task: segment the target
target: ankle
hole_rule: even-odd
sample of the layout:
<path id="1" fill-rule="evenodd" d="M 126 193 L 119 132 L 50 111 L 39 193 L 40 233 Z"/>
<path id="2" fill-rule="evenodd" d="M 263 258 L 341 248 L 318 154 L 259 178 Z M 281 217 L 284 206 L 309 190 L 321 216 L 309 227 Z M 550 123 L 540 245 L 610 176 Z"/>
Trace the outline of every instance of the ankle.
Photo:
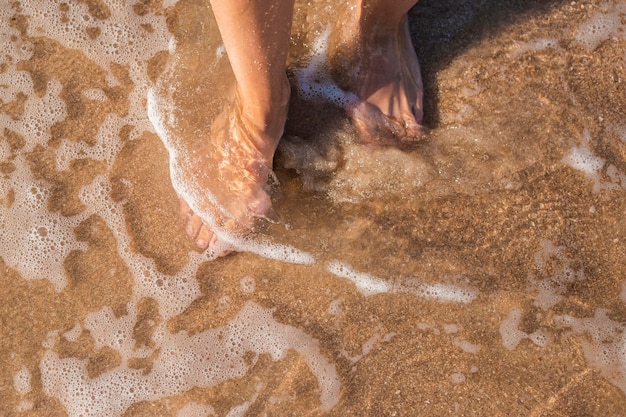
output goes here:
<path id="1" fill-rule="evenodd" d="M 363 8 L 359 17 L 359 26 L 361 34 L 365 38 L 384 38 L 397 35 L 400 30 L 409 17 L 405 14 L 398 13 L 395 11 L 390 11 L 388 7 L 382 9 L 365 5 Z"/>
<path id="2" fill-rule="evenodd" d="M 254 137 L 255 146 L 264 154 L 273 154 L 283 133 L 291 93 L 289 82 L 285 74 L 284 80 L 278 83 L 278 88 L 272 90 L 271 93 L 258 97 L 247 95 L 240 91 L 237 92 L 242 121 L 248 130 L 250 130 Z"/>

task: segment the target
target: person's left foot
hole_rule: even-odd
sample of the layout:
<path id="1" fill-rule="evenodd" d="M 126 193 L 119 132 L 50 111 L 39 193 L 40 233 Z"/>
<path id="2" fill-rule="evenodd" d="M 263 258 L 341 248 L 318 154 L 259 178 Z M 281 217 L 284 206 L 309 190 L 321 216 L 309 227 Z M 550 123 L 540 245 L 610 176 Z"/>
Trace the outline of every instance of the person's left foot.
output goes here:
<path id="1" fill-rule="evenodd" d="M 359 42 L 357 72 L 350 81 L 349 90 L 358 97 L 358 102 L 347 104 L 346 109 L 358 130 L 362 141 L 369 143 L 390 144 L 404 144 L 419 140 L 422 131 L 423 111 L 423 88 L 418 60 L 411 42 L 407 18 L 405 18 L 396 32 L 375 27 L 364 33 L 364 29 L 360 27 L 357 35 Z"/>

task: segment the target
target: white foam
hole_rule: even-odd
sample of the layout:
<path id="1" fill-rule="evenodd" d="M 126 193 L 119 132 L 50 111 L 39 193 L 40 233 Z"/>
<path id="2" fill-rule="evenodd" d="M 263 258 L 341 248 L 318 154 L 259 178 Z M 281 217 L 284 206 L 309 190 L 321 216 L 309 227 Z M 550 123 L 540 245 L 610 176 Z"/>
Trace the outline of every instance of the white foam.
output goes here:
<path id="1" fill-rule="evenodd" d="M 81 323 L 76 323 L 76 325 L 70 330 L 64 333 L 63 336 L 67 341 L 73 342 L 77 341 L 80 336 L 82 333 L 82 328 L 80 324 Z"/>
<path id="2" fill-rule="evenodd" d="M 255 279 L 249 276 L 245 276 L 247 277 L 243 277 L 240 281 L 240 285 L 243 293 L 249 294 L 254 293 L 256 287 L 256 283 Z"/>
<path id="3" fill-rule="evenodd" d="M 163 0 L 163 8 L 166 9 L 173 6 L 178 3 L 179 0 Z"/>
<path id="4" fill-rule="evenodd" d="M 564 247 L 558 247 L 548 240 L 544 240 L 540 242 L 540 247 L 534 256 L 534 263 L 542 277 L 541 280 L 532 274 L 528 276 L 531 283 L 531 290 L 537 291 L 537 295 L 534 301 L 534 305 L 544 310 L 546 310 L 558 304 L 564 297 L 569 285 L 577 281 L 586 279 L 583 269 L 576 270 L 571 266 L 572 260 L 566 256 Z M 551 274 L 547 276 L 549 270 Z"/>
<path id="5" fill-rule="evenodd" d="M 100 214 L 116 238 L 118 254 L 134 276 L 133 295 L 134 303 L 144 297 L 150 297 L 156 299 L 159 304 L 159 312 L 166 320 L 184 311 L 190 303 L 200 295 L 200 291 L 197 281 L 193 278 L 200 263 L 206 259 L 196 252 L 189 252 L 190 259 L 189 263 L 173 276 L 160 272 L 152 259 L 146 258 L 132 251 L 131 239 L 126 230 L 122 202 L 114 202 L 110 200 L 110 185 L 105 177 L 97 177 L 92 184 L 82 188 L 79 196 L 88 208 L 82 216 L 87 216 L 91 214 Z"/>
<path id="6" fill-rule="evenodd" d="M 327 50 L 331 28 L 327 27 L 313 42 L 311 48 L 311 52 L 308 65 L 301 68 L 297 68 L 294 72 L 297 80 L 298 92 L 301 97 L 307 100 L 314 101 L 323 101 L 330 102 L 341 107 L 347 107 L 357 103 L 358 100 L 355 94 L 345 92 L 336 85 L 331 79 L 326 67 L 327 59 Z"/>
<path id="7" fill-rule="evenodd" d="M 473 289 L 463 288 L 445 284 L 423 284 L 421 288 L 416 292 L 420 295 L 426 298 L 434 299 L 443 302 L 453 302 L 466 304 L 471 302 L 476 298 L 477 294 Z"/>
<path id="8" fill-rule="evenodd" d="M 34 405 L 32 401 L 24 400 L 23 400 L 19 402 L 15 410 L 15 411 L 19 413 L 27 411 L 32 409 Z"/>
<path id="9" fill-rule="evenodd" d="M 80 50 L 90 59 L 106 70 L 111 62 L 121 64 L 136 63 L 150 59 L 156 52 L 163 50 L 169 36 L 165 21 L 165 16 L 160 16 L 149 13 L 142 16 L 137 15 L 133 10 L 132 4 L 128 2 L 106 2 L 111 14 L 110 18 L 98 19 L 90 15 L 87 3 L 72 3 L 65 14 L 54 2 L 47 7 L 43 6 L 37 2 L 25 2 L 21 5 L 24 14 L 29 16 L 28 36 L 44 36 L 55 39 L 67 48 Z M 96 27 L 100 29 L 100 34 L 97 38 L 93 39 L 86 34 L 89 27 Z M 141 25 L 150 25 L 153 30 L 147 32 Z"/>
<path id="10" fill-rule="evenodd" d="M 559 49 L 558 40 L 555 38 L 542 38 L 534 40 L 528 42 L 515 44 L 512 48 L 510 54 L 510 58 L 515 58 L 519 56 L 528 52 L 538 52 L 547 49 Z"/>
<path id="11" fill-rule="evenodd" d="M 443 327 L 444 333 L 449 334 L 451 334 L 459 332 L 461 329 L 462 328 L 458 325 L 454 324 L 444 324 Z"/>
<path id="12" fill-rule="evenodd" d="M 589 132 L 585 130 L 583 136 L 583 143 L 579 146 L 573 146 L 562 160 L 565 164 L 584 173 L 593 183 L 592 191 L 596 193 L 602 190 L 611 190 L 626 189 L 626 175 L 620 171 L 612 164 L 608 165 L 604 159 L 594 154 L 590 146 L 591 138 Z"/>
<path id="13" fill-rule="evenodd" d="M 217 415 L 213 407 L 209 405 L 201 404 L 194 402 L 190 402 L 183 407 L 177 412 L 176 417 L 204 417 L 213 416 Z"/>
<path id="14" fill-rule="evenodd" d="M 610 39 L 617 38 L 626 39 L 626 35 L 622 23 L 622 18 L 620 15 L 620 8 L 623 14 L 626 10 L 623 6 L 614 7 L 607 3 L 601 9 L 597 11 L 587 20 L 580 25 L 575 35 L 575 39 L 585 47 L 589 51 L 595 50 L 601 43 Z"/>
<path id="15" fill-rule="evenodd" d="M 341 305 L 343 301 L 344 300 L 338 299 L 332 301 L 329 305 L 328 310 L 328 314 L 336 316 L 340 314 L 341 314 L 342 310 Z"/>
<path id="16" fill-rule="evenodd" d="M 450 380 L 455 384 L 459 384 L 464 382 L 466 379 L 465 375 L 462 373 L 452 373 L 450 376 Z"/>
<path id="17" fill-rule="evenodd" d="M 3 243 L 0 247 L 0 255 L 8 266 L 16 270 L 26 279 L 48 279 L 58 292 L 67 285 L 63 263 L 68 254 L 74 250 L 87 249 L 86 244 L 76 241 L 73 230 L 82 220 L 81 216 L 68 218 L 48 211 L 47 202 L 50 192 L 49 185 L 34 179 L 24 158 L 20 155 L 13 160 L 17 169 L 10 174 L 10 178 L 3 181 L 4 185 L 15 192 L 15 202 L 9 207 L 0 205 L 0 236 Z"/>
<path id="18" fill-rule="evenodd" d="M 338 277 L 347 279 L 355 284 L 357 288 L 363 295 L 368 296 L 392 291 L 393 286 L 389 283 L 366 273 L 361 273 L 354 270 L 347 264 L 336 261 L 327 264 L 327 270 Z"/>
<path id="19" fill-rule="evenodd" d="M 368 296 L 384 293 L 408 293 L 422 298 L 433 299 L 440 302 L 447 302 L 468 303 L 474 300 L 477 296 L 477 292 L 470 288 L 463 288 L 452 285 L 436 283 L 434 284 L 425 284 L 421 283 L 415 279 L 409 279 L 393 284 L 370 274 L 355 271 L 352 267 L 345 263 L 337 261 L 332 261 L 327 264 L 326 269 L 331 273 L 341 278 L 347 279 L 355 284 L 357 288 L 363 295 Z"/>
<path id="20" fill-rule="evenodd" d="M 22 367 L 14 376 L 13 381 L 14 389 L 19 393 L 23 395 L 28 394 L 31 390 L 31 374 L 26 367 Z"/>
<path id="21" fill-rule="evenodd" d="M 509 350 L 514 350 L 523 339 L 528 339 L 533 343 L 539 347 L 546 347 L 552 342 L 552 336 L 543 329 L 539 329 L 529 334 L 518 329 L 522 316 L 522 309 L 512 309 L 509 313 L 506 319 L 502 321 L 499 329 L 502 339 L 503 346 Z"/>
<path id="22" fill-rule="evenodd" d="M 626 395 L 626 329 L 623 323 L 613 321 L 607 316 L 608 310 L 604 309 L 597 309 L 593 317 L 585 318 L 577 318 L 569 315 L 555 316 L 555 323 L 559 326 L 570 328 L 577 334 L 585 334 L 590 337 L 580 339 L 585 357 L 589 364 L 600 371 L 602 375 L 622 390 Z"/>
<path id="23" fill-rule="evenodd" d="M 522 316 L 522 309 L 515 309 L 510 311 L 506 319 L 502 321 L 499 330 L 502 340 L 503 346 L 509 350 L 514 350 L 521 341 L 528 336 L 526 333 L 518 329 L 519 324 Z"/>
<path id="24" fill-rule="evenodd" d="M 382 342 L 388 342 L 397 334 L 393 332 L 382 334 L 383 329 L 382 326 L 377 326 L 376 332 L 361 345 L 361 352 L 355 355 L 351 355 L 345 350 L 341 350 L 341 354 L 353 364 L 359 361 L 373 350 L 375 346 Z"/>
<path id="25" fill-rule="evenodd" d="M 242 377 L 257 360 L 246 360 L 246 352 L 252 352 L 256 354 L 268 353 L 273 360 L 281 360 L 291 348 L 299 353 L 317 380 L 320 387 L 320 409 L 324 412 L 329 411 L 339 400 L 340 383 L 335 366 L 320 353 L 317 341 L 300 330 L 291 326 L 280 324 L 273 319 L 271 311 L 248 301 L 239 313 L 225 326 L 198 333 L 190 336 L 185 332 L 170 334 L 164 324 L 159 325 L 154 350 L 158 349 L 158 354 L 149 373 L 125 366 L 128 332 L 127 328 L 133 320 L 113 317 L 107 312 L 113 328 L 97 335 L 99 344 L 122 350 L 122 365 L 93 378 L 87 376 L 87 361 L 75 358 L 60 358 L 51 348 L 45 352 L 40 367 L 44 392 L 60 400 L 70 416 L 82 416 L 120 415 L 134 402 L 154 400 L 186 391 L 194 387 L 214 386 L 226 380 Z M 116 320 L 124 322 L 120 326 L 114 324 Z M 87 322 L 84 327 L 91 328 Z"/>
<path id="26" fill-rule="evenodd" d="M 468 353 L 475 355 L 478 354 L 481 349 L 481 345 L 479 344 L 474 344 L 466 340 L 460 338 L 456 338 L 453 340 L 453 344 L 458 347 L 465 352 Z"/>

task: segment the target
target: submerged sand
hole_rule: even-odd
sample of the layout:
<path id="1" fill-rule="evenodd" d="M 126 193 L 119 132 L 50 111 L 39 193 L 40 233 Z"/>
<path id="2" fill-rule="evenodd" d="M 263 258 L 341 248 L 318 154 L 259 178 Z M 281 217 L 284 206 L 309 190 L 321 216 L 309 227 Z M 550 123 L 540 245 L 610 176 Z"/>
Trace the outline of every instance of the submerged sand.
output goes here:
<path id="1" fill-rule="evenodd" d="M 359 145 L 344 113 L 328 101 L 338 80 L 314 70 L 315 56 L 334 63 L 333 26 L 349 13 L 330 1 L 298 2 L 289 72 L 295 88 L 287 128 L 274 164 L 280 185 L 272 197 L 280 222 L 263 226 L 250 251 L 211 261 L 187 240 L 169 175 L 168 152 L 148 117 L 150 90 L 159 94 L 158 111 L 175 116 L 165 128 L 181 144 L 199 141 L 219 109 L 229 81 L 228 68 L 209 10 L 201 0 L 119 2 L 97 0 L 74 2 L 0 2 L 0 38 L 7 47 L 0 64 L 0 415 L 40 416 L 287 416 L 626 416 L 626 3 L 619 1 L 421 1 L 411 12 L 411 29 L 425 81 L 427 135 L 411 149 Z M 307 69 L 317 76 L 301 82 Z"/>

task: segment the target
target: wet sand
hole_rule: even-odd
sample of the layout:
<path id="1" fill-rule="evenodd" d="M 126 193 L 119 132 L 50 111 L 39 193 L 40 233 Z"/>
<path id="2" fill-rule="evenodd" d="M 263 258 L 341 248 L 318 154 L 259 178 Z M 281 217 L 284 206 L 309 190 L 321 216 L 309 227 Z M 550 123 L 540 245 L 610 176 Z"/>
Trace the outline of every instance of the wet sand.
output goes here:
<path id="1" fill-rule="evenodd" d="M 144 2 L 120 7 L 96 0 L 68 4 L 53 1 L 46 7 L 1 2 L 2 39 L 10 48 L 0 61 L 0 281 L 0 415 L 249 416 L 626 416 L 626 69 L 626 4 L 618 1 L 421 1 L 411 12 L 411 31 L 424 75 L 427 134 L 412 149 L 376 148 L 356 142 L 352 125 L 340 109 L 320 99 L 306 100 L 297 80 L 329 23 L 348 13 L 322 1 L 297 5 L 289 73 L 294 86 L 288 125 L 273 166 L 280 182 L 272 197 L 280 223 L 263 225 L 258 241 L 266 242 L 277 260 L 247 252 L 211 261 L 187 240 L 169 175 L 168 152 L 148 118 L 148 91 L 168 92 L 181 141 L 198 141 L 220 107 L 228 79 L 227 61 L 220 57 L 217 33 L 202 1 Z M 327 62 L 337 56 L 330 36 Z"/>

